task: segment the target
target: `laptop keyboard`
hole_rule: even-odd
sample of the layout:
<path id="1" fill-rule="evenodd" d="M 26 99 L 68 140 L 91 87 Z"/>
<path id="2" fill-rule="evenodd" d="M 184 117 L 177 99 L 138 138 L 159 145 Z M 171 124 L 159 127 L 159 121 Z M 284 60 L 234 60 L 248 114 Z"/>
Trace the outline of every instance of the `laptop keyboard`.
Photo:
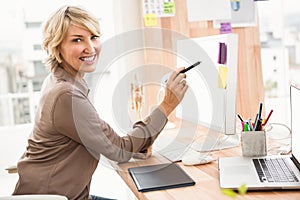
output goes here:
<path id="1" fill-rule="evenodd" d="M 287 158 L 263 158 L 259 159 L 253 159 L 254 164 L 260 180 L 262 182 L 299 182 L 299 181 L 290 167 L 286 159 Z"/>

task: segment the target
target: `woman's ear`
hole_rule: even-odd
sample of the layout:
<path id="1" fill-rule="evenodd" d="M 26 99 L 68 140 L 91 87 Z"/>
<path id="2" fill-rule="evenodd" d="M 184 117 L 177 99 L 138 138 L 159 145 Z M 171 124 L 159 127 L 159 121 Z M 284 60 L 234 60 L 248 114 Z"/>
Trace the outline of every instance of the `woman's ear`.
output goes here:
<path id="1" fill-rule="evenodd" d="M 54 55 L 55 55 L 56 60 L 60 63 L 62 62 L 62 57 L 60 52 L 60 48 L 58 46 L 58 48 Z"/>

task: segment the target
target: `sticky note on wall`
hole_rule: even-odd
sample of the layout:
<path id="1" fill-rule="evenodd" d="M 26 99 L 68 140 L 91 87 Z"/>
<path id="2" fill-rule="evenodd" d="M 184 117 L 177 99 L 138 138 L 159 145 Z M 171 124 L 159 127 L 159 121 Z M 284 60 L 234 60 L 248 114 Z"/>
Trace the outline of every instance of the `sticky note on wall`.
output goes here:
<path id="1" fill-rule="evenodd" d="M 144 17 L 144 22 L 145 26 L 156 26 L 157 24 L 157 18 L 156 14 L 150 13 L 152 14 L 145 14 Z"/>
<path id="2" fill-rule="evenodd" d="M 232 29 L 231 24 L 230 22 L 221 22 L 220 25 L 220 32 L 221 34 L 225 34 L 232 33 Z"/>
<path id="3" fill-rule="evenodd" d="M 228 69 L 229 68 L 223 65 L 221 66 L 219 66 L 218 73 L 218 87 L 224 89 L 226 89 L 227 83 Z"/>
<path id="4" fill-rule="evenodd" d="M 175 3 L 173 2 L 164 2 L 164 13 L 166 14 L 175 15 Z"/>

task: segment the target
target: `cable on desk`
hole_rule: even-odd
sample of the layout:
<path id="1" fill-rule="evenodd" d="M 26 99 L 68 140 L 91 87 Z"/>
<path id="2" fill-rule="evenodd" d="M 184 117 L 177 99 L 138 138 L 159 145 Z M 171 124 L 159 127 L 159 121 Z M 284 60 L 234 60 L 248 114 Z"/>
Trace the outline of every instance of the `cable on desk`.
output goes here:
<path id="1" fill-rule="evenodd" d="M 276 125 L 284 127 L 288 130 L 288 135 L 285 137 L 277 139 L 275 138 L 271 138 L 275 140 L 280 140 L 289 138 L 291 135 L 291 131 L 290 127 L 289 127 L 286 125 L 282 123 L 269 123 L 266 128 L 268 129 L 265 129 L 266 133 L 267 133 L 274 129 L 274 125 Z"/>
<path id="2" fill-rule="evenodd" d="M 275 141 L 277 141 L 289 139 L 291 138 L 291 128 L 286 125 L 282 123 L 269 123 L 265 128 L 265 130 L 269 139 L 271 139 Z M 279 154 L 288 154 L 291 150 L 291 142 L 290 140 L 288 144 L 282 143 L 283 144 L 278 144 L 275 146 L 267 150 L 269 151 L 267 152 L 272 151 L 276 151 L 278 155 Z M 287 135 L 283 137 L 275 137 L 271 135 L 271 131 L 275 129 L 275 126 L 279 126 L 283 127 L 288 130 L 287 133 Z M 283 132 L 285 132 L 281 130 L 277 130 L 282 133 Z"/>

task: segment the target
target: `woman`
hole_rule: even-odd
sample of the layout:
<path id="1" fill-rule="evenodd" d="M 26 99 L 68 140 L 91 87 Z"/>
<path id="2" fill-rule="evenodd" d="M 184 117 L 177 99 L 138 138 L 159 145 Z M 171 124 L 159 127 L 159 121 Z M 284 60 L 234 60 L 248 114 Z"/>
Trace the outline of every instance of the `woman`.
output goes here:
<path id="1" fill-rule="evenodd" d="M 91 179 L 99 161 L 101 155 L 118 162 L 127 162 L 135 153 L 146 152 L 146 157 L 152 153 L 147 151 L 164 127 L 167 121 L 167 117 L 181 101 L 188 87 L 185 81 L 185 74 L 175 72 L 170 76 L 164 98 L 161 104 L 157 106 L 145 120 L 134 123 L 132 131 L 122 138 L 105 122 L 100 118 L 88 98 L 89 89 L 83 78 L 86 73 L 94 72 L 101 49 L 100 39 L 101 35 L 98 20 L 88 12 L 78 7 L 70 6 L 64 6 L 54 13 L 45 24 L 43 31 L 44 36 L 43 47 L 48 55 L 47 64 L 50 68 L 51 72 L 44 82 L 41 93 L 41 97 L 35 120 L 33 131 L 29 137 L 27 149 L 19 161 L 17 166 L 19 175 L 14 194 L 57 194 L 66 196 L 69 200 L 78 199 L 97 199 L 97 196 L 89 196 L 89 191 Z"/>

